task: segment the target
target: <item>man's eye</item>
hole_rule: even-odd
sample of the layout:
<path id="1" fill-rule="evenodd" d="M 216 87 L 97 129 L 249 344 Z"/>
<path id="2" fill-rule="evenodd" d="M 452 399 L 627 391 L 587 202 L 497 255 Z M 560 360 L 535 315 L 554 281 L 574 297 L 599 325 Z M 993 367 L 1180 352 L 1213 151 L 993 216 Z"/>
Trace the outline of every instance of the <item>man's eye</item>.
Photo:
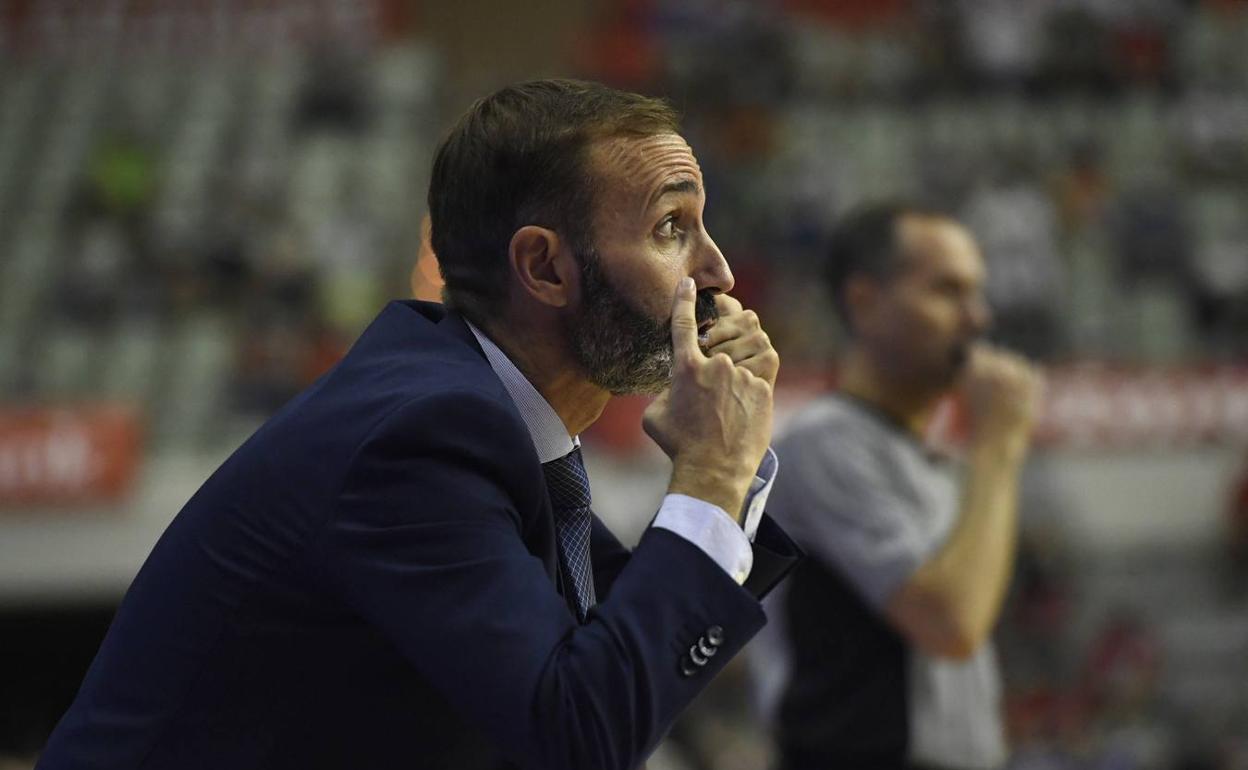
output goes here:
<path id="1" fill-rule="evenodd" d="M 656 231 L 659 236 L 665 238 L 674 238 L 677 233 L 674 217 L 669 217 L 660 224 Z"/>

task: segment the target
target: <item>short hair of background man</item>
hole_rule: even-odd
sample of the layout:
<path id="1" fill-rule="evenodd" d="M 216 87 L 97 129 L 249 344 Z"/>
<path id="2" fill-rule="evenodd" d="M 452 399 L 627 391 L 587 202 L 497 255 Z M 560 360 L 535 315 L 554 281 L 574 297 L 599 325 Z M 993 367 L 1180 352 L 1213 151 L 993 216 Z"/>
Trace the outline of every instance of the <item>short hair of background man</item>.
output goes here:
<path id="1" fill-rule="evenodd" d="M 898 273 L 904 262 L 897 238 L 899 222 L 906 216 L 915 216 L 948 219 L 948 215 L 936 209 L 904 201 L 890 201 L 866 204 L 853 209 L 838 222 L 831 236 L 824 266 L 823 277 L 836 311 L 849 335 L 854 333 L 845 294 L 845 290 L 850 279 L 857 275 L 866 275 L 882 283 L 892 278 Z"/>
<path id="2" fill-rule="evenodd" d="M 569 239 L 578 256 L 592 250 L 592 217 L 596 180 L 589 167 L 589 148 L 598 140 L 619 137 L 644 137 L 679 131 L 679 118 L 673 108 L 662 100 L 612 89 L 596 83 L 563 79 L 548 79 L 513 84 L 475 102 L 444 139 L 435 155 L 428 198 L 431 221 L 431 241 L 445 283 L 444 300 L 479 325 L 495 317 L 507 300 L 509 243 L 516 230 L 528 224 L 549 227 Z"/>

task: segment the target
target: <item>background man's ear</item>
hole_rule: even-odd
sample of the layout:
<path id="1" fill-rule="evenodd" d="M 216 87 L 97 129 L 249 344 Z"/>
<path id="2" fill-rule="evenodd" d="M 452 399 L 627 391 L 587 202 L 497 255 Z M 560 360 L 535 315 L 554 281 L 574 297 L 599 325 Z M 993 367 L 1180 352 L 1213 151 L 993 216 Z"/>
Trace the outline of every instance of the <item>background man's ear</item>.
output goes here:
<path id="1" fill-rule="evenodd" d="M 848 277 L 843 290 L 843 295 L 846 312 L 854 329 L 862 329 L 870 326 L 872 318 L 878 305 L 879 293 L 879 285 L 877 281 L 869 276 L 860 274 Z"/>
<path id="2" fill-rule="evenodd" d="M 522 294 L 550 307 L 565 307 L 580 294 L 579 271 L 575 257 L 566 240 L 553 230 L 535 225 L 527 225 L 518 229 L 513 235 L 509 245 L 509 260 L 512 274 Z"/>

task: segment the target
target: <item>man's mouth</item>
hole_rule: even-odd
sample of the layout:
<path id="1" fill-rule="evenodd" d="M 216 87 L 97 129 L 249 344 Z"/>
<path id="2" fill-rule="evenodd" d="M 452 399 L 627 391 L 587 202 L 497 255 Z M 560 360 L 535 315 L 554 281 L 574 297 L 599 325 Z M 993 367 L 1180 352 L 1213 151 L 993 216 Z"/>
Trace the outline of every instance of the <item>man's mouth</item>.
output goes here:
<path id="1" fill-rule="evenodd" d="M 969 361 L 972 342 L 971 340 L 964 340 L 956 343 L 952 346 L 949 352 L 949 363 L 956 369 L 961 369 Z"/>
<path id="2" fill-rule="evenodd" d="M 695 316 L 697 320 L 697 332 L 699 342 L 704 345 L 708 341 L 710 331 L 718 319 L 718 309 L 715 304 L 714 295 L 708 290 L 699 291 L 696 298 Z"/>

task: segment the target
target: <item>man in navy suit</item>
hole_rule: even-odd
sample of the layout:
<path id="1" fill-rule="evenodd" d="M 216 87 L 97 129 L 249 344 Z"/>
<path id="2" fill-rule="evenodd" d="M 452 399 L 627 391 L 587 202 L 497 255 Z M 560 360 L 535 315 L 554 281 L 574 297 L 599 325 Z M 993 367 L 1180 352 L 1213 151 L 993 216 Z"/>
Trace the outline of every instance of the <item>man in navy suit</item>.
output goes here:
<path id="1" fill-rule="evenodd" d="M 39 768 L 521 768 L 600 770 L 638 767 L 686 705 L 765 622 L 758 600 L 794 565 L 799 551 L 761 511 L 776 465 L 768 446 L 777 357 L 755 316 L 727 296 L 734 279 L 703 225 L 702 175 L 669 107 L 656 100 L 574 81 L 537 81 L 509 87 L 477 102 L 450 132 L 436 155 L 429 197 L 433 242 L 446 282 L 447 305 L 397 301 L 386 308 L 337 367 L 274 416 L 218 469 L 176 517 L 135 579 L 74 703 L 47 743 Z M 594 516 L 576 436 L 596 419 L 612 393 L 655 393 L 644 428 L 673 461 L 669 493 L 638 547 L 629 553 Z"/>

